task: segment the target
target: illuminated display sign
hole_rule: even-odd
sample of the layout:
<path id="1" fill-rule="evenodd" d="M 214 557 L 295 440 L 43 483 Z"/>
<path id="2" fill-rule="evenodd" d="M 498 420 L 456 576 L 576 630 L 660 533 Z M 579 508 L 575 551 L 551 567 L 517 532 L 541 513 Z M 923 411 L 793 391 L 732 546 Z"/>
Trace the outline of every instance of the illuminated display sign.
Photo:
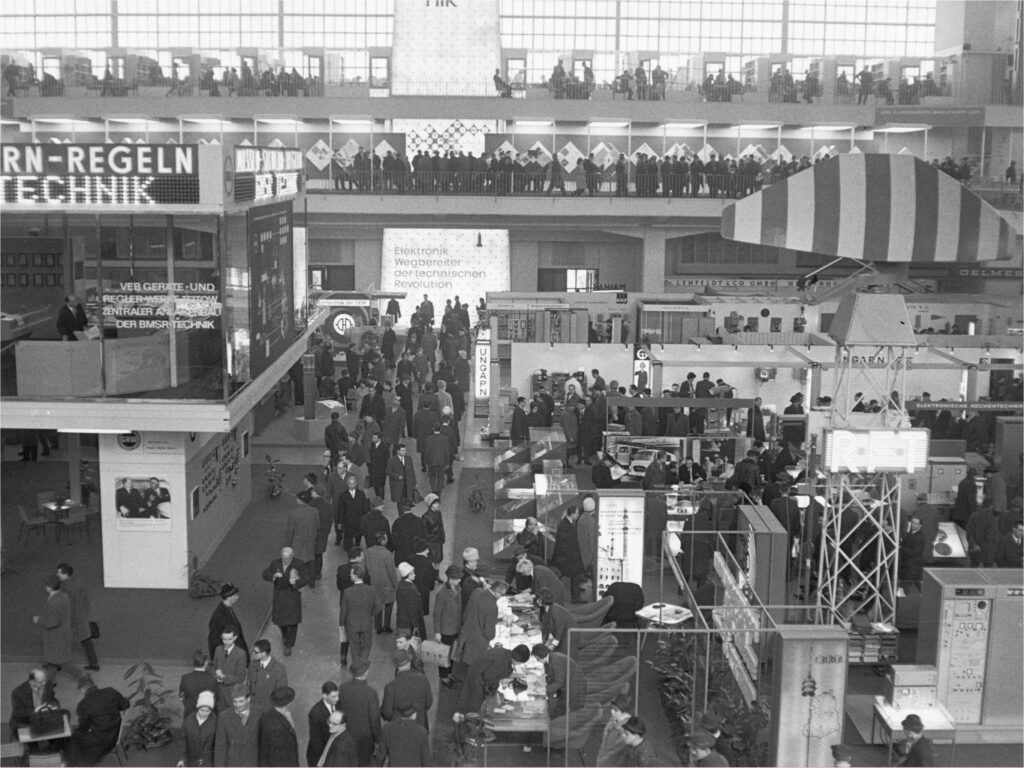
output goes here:
<path id="1" fill-rule="evenodd" d="M 199 166 L 197 146 L 106 144 L 15 144 L 2 146 L 2 183 L 4 204 L 25 205 L 109 205 L 142 206 L 177 204 L 196 204 L 200 202 Z"/>
<path id="2" fill-rule="evenodd" d="M 235 147 L 233 193 L 235 202 L 264 201 L 295 195 L 303 189 L 303 157 L 300 150 L 274 147 L 240 147 Z"/>
<path id="3" fill-rule="evenodd" d="M 929 451 L 929 434 L 927 429 L 887 430 L 855 430 L 826 429 L 824 433 L 824 462 L 827 469 L 832 472 L 914 472 L 927 467 Z"/>

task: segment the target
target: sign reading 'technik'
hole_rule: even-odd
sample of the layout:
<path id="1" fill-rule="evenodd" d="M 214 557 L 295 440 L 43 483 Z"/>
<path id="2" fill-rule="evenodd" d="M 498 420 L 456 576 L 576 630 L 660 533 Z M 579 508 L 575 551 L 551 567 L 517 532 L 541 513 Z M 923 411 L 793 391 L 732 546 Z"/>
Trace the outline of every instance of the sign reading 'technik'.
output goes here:
<path id="1" fill-rule="evenodd" d="M 193 204 L 200 202 L 199 165 L 197 145 L 63 144 L 9 144 L 2 147 L 2 183 L 4 204 L 52 206 L 107 205 L 135 206 Z"/>

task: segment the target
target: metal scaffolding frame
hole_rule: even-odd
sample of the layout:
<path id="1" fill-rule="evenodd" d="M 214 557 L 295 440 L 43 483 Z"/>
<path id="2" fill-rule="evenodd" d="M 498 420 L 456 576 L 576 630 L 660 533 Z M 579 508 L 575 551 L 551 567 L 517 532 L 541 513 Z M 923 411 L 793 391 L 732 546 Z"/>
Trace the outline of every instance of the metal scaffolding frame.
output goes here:
<path id="1" fill-rule="evenodd" d="M 818 579 L 818 620 L 821 624 L 844 621 L 853 613 L 865 607 L 871 620 L 891 624 L 895 621 L 899 546 L 900 475 L 893 473 L 879 473 L 864 475 L 840 472 L 828 474 L 827 491 L 830 501 L 822 527 Z M 851 511 L 856 517 L 856 523 L 844 527 L 842 520 L 851 518 Z"/>
<path id="2" fill-rule="evenodd" d="M 872 621 L 895 623 L 901 491 L 900 475 L 896 473 L 877 473 L 861 475 L 844 471 L 833 472 L 826 469 L 826 504 L 819 557 L 818 584 L 819 621 L 830 623 L 846 620 L 855 603 L 866 609 Z M 865 400 L 878 399 L 883 411 L 876 415 L 878 428 L 901 429 L 910 427 L 910 418 L 906 408 L 906 378 L 910 347 L 904 344 L 880 344 L 869 360 L 854 356 L 847 345 L 837 345 L 832 404 L 832 423 L 834 427 L 853 426 L 854 374 L 862 373 Z"/>

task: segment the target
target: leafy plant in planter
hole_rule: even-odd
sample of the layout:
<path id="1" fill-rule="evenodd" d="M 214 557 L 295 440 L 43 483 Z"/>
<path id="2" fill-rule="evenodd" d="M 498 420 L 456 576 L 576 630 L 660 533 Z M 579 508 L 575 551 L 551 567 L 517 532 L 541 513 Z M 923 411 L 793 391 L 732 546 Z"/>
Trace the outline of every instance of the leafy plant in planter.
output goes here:
<path id="1" fill-rule="evenodd" d="M 129 696 L 130 711 L 139 710 L 128 722 L 121 744 L 124 749 L 135 748 L 144 750 L 159 749 L 173 740 L 173 735 L 171 731 L 172 712 L 164 706 L 164 702 L 171 692 L 163 686 L 163 678 L 148 661 L 141 661 L 127 669 L 123 677 L 127 681 L 137 674 L 136 678 L 127 684 L 133 690 Z"/>
<path id="2" fill-rule="evenodd" d="M 654 661 L 649 664 L 659 676 L 659 687 L 663 706 L 674 729 L 677 752 L 684 762 L 688 761 L 687 741 L 693 730 L 692 718 L 707 712 L 715 714 L 728 728 L 738 765 L 747 766 L 766 765 L 768 747 L 763 731 L 769 719 L 763 702 L 756 702 L 754 707 L 744 700 L 718 644 L 713 644 L 708 659 L 698 645 L 696 637 L 688 632 L 660 639 Z M 707 673 L 707 700 L 703 702 L 696 700 L 703 689 L 703 678 Z"/>

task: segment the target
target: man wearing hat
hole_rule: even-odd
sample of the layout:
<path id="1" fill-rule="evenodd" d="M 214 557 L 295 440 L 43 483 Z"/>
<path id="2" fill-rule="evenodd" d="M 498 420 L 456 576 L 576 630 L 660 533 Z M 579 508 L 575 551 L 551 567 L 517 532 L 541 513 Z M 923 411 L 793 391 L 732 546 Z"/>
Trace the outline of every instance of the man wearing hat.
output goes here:
<path id="1" fill-rule="evenodd" d="M 783 420 L 782 435 L 783 439 L 789 444 L 798 450 L 804 441 L 806 424 L 802 421 L 789 421 Z M 799 416 L 805 414 L 803 406 L 804 397 L 802 393 L 796 393 L 790 399 L 790 405 L 786 406 L 784 410 L 784 415 L 793 416 Z"/>
<path id="2" fill-rule="evenodd" d="M 655 766 L 665 764 L 656 758 L 649 744 L 645 739 L 646 731 L 645 723 L 639 718 L 634 716 L 629 718 L 623 725 L 623 732 L 626 744 L 626 748 L 623 755 L 622 766 Z M 719 763 L 709 763 L 697 762 L 696 765 L 727 765 L 723 762 Z"/>
<path id="3" fill-rule="evenodd" d="M 421 609 L 424 616 L 430 612 L 430 596 L 438 580 L 437 571 L 429 556 L 431 548 L 425 538 L 417 536 L 413 541 L 414 552 L 406 561 L 413 566 L 415 572 L 414 581 L 421 598 Z"/>
<path id="4" fill-rule="evenodd" d="M 690 745 L 691 755 L 695 766 L 729 766 L 728 762 L 720 753 L 715 750 L 715 737 L 702 728 L 693 733 L 690 739 Z"/>
<path id="5" fill-rule="evenodd" d="M 711 713 L 705 713 L 700 720 L 700 726 L 715 738 L 713 748 L 718 753 L 731 765 L 735 762 L 735 754 L 731 744 L 730 738 L 722 731 L 721 722 L 717 716 Z"/>
<path id="6" fill-rule="evenodd" d="M 73 634 L 71 603 L 70 598 L 61 589 L 61 580 L 55 575 L 49 575 L 44 581 L 47 598 L 42 613 L 33 617 L 33 622 L 42 628 L 42 658 L 48 674 L 52 680 L 64 665 L 71 665 L 73 650 Z"/>
<path id="7" fill-rule="evenodd" d="M 391 534 L 395 552 L 394 563 L 400 563 L 407 560 L 418 551 L 415 546 L 415 539 L 424 537 L 424 529 L 422 519 L 412 511 L 404 511 L 400 509 L 398 518 L 393 522 Z"/>
<path id="8" fill-rule="evenodd" d="M 460 596 L 462 609 L 462 613 L 464 614 L 473 591 L 479 588 L 483 582 L 481 575 L 477 572 L 479 565 L 479 551 L 474 547 L 466 547 L 462 553 L 463 565 L 463 574 L 461 580 L 461 592 Z"/>
<path id="9" fill-rule="evenodd" d="M 78 688 L 83 691 L 83 696 L 76 709 L 78 725 L 69 747 L 70 754 L 69 765 L 96 766 L 104 756 L 113 749 L 117 742 L 121 727 L 122 715 L 129 707 L 129 701 L 115 689 L 111 687 L 100 689 L 96 686 L 89 674 L 85 674 L 79 679 Z"/>
<path id="10" fill-rule="evenodd" d="M 301 588 L 307 584 L 307 565 L 295 556 L 294 551 L 289 547 L 284 547 L 281 551 L 281 557 L 272 561 L 262 574 L 264 581 L 273 583 L 272 620 L 279 629 L 282 636 L 285 656 L 290 656 L 297 637 L 298 626 L 302 620 L 302 609 Z"/>
<path id="11" fill-rule="evenodd" d="M 456 565 L 451 565 L 445 570 L 446 580 L 435 599 L 432 617 L 435 641 L 453 647 L 461 628 L 462 610 L 460 580 L 463 574 L 463 569 Z M 439 667 L 439 679 L 441 684 L 450 687 L 455 686 L 450 677 L 452 668 L 450 662 L 448 666 Z"/>
<path id="12" fill-rule="evenodd" d="M 225 628 L 229 626 L 235 628 L 237 633 L 235 643 L 244 654 L 248 663 L 249 649 L 244 637 L 244 633 L 234 607 L 239 599 L 239 589 L 228 581 L 221 586 L 219 594 L 220 600 L 209 621 L 208 644 L 209 658 L 213 658 L 216 649 L 221 643 L 221 636 Z"/>
<path id="13" fill-rule="evenodd" d="M 632 703 L 627 695 L 619 693 L 610 704 L 610 716 L 602 735 L 602 739 L 596 761 L 596 765 L 600 768 L 623 765 L 623 758 L 627 748 L 623 726 L 632 715 Z"/>
<path id="14" fill-rule="evenodd" d="M 834 761 L 833 764 L 834 768 L 849 768 L 852 764 L 852 752 L 848 747 L 842 744 L 836 744 L 831 747 L 831 753 Z"/>
<path id="15" fill-rule="evenodd" d="M 903 745 L 907 752 L 899 764 L 900 766 L 913 767 L 933 766 L 936 764 L 932 741 L 924 736 L 924 725 L 920 717 L 916 714 L 910 714 L 900 723 L 904 733 Z"/>
<path id="16" fill-rule="evenodd" d="M 381 739 L 380 703 L 376 692 L 366 681 L 370 665 L 367 660 L 359 659 L 353 662 L 349 669 L 351 679 L 339 686 L 338 708 L 343 712 L 359 756 L 359 765 L 365 766 L 371 765 L 374 749 Z"/>
<path id="17" fill-rule="evenodd" d="M 288 707 L 295 698 L 295 691 L 287 685 L 274 689 L 270 695 L 270 701 L 272 708 L 264 713 L 259 722 L 259 766 L 299 766 L 298 744 L 293 719 Z"/>
<path id="18" fill-rule="evenodd" d="M 182 749 L 181 756 L 177 764 L 179 768 L 183 766 L 213 766 L 217 718 L 214 712 L 215 698 L 213 691 L 206 690 L 198 694 L 195 711 L 185 716 L 182 725 Z"/>
<path id="19" fill-rule="evenodd" d="M 424 675 L 412 670 L 410 654 L 405 650 L 397 650 L 392 656 L 397 671 L 394 679 L 384 687 L 381 709 L 382 720 L 389 721 L 395 719 L 398 705 L 402 702 L 410 702 L 416 707 L 415 720 L 425 728 L 429 729 L 427 713 L 433 704 L 433 697 L 429 683 Z"/>
<path id="20" fill-rule="evenodd" d="M 420 594 L 414 582 L 415 576 L 415 569 L 410 563 L 402 561 L 397 568 L 399 580 L 396 590 L 396 630 L 406 629 L 412 634 L 418 633 L 419 638 L 425 637 L 425 626 Z"/>
<path id="21" fill-rule="evenodd" d="M 425 726 L 420 723 L 416 706 L 413 702 L 405 700 L 397 704 L 395 710 L 397 717 L 384 724 L 382 731 L 383 758 L 392 766 L 429 766 L 434 765 L 433 757 L 429 742 L 428 732 Z"/>

